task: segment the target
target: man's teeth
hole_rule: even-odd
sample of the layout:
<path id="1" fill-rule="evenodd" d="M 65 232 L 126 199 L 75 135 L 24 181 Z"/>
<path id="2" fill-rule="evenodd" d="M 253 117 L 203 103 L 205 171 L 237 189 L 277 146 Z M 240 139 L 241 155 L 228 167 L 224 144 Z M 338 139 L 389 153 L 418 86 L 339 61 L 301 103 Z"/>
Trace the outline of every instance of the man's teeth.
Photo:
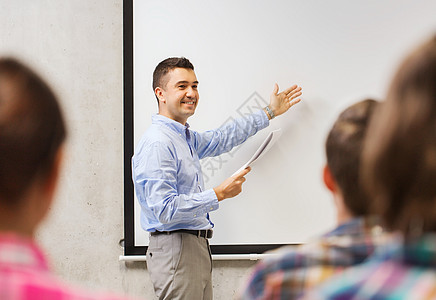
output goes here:
<path id="1" fill-rule="evenodd" d="M 190 102 L 185 102 L 183 103 L 190 104 L 194 104 L 194 101 L 188 101 Z"/>

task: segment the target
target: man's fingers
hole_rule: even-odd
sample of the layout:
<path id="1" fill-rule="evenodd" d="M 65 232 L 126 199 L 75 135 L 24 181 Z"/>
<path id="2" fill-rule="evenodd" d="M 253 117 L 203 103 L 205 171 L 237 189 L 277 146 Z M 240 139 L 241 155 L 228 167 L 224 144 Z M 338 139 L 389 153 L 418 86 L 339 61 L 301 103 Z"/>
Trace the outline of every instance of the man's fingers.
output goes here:
<path id="1" fill-rule="evenodd" d="M 296 89 L 299 88 L 298 85 L 295 84 L 285 90 L 283 91 L 286 95 L 290 93 Z"/>
<path id="2" fill-rule="evenodd" d="M 235 177 L 238 179 L 245 176 L 247 173 L 251 171 L 251 167 L 248 167 L 246 168 L 236 175 Z"/>
<path id="3" fill-rule="evenodd" d="M 241 177 L 237 179 L 236 178 L 235 183 L 239 185 L 240 183 L 242 186 L 242 182 L 243 184 L 246 180 L 246 178 L 245 177 Z"/>
<path id="4" fill-rule="evenodd" d="M 275 83 L 273 91 L 274 96 L 275 95 L 277 95 L 279 90 L 279 87 L 277 83 Z"/>
<path id="5" fill-rule="evenodd" d="M 301 101 L 300 97 L 299 99 L 294 99 L 296 100 L 289 101 L 289 107 L 291 107 L 296 104 L 300 102 Z"/>
<path id="6" fill-rule="evenodd" d="M 299 85 L 295 84 L 285 90 L 283 91 L 287 94 L 298 88 L 298 86 Z"/>
<path id="7" fill-rule="evenodd" d="M 291 100 L 296 98 L 302 95 L 302 94 L 301 90 L 300 92 L 294 94 L 288 95 L 288 99 Z"/>
<path id="8" fill-rule="evenodd" d="M 297 94 L 301 94 L 301 92 L 302 88 L 300 87 L 297 88 L 291 91 L 286 94 L 288 98 L 289 97 L 292 97 L 296 95 Z"/>

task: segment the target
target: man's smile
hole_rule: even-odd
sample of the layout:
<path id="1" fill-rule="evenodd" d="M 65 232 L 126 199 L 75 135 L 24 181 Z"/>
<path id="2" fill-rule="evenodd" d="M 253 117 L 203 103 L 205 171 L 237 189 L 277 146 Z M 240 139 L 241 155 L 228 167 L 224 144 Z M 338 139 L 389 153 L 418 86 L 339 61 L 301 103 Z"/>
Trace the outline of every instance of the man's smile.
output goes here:
<path id="1" fill-rule="evenodd" d="M 191 101 L 193 100 L 189 101 L 182 101 L 180 102 L 185 104 L 192 105 L 193 105 L 197 102 L 195 101 Z"/>

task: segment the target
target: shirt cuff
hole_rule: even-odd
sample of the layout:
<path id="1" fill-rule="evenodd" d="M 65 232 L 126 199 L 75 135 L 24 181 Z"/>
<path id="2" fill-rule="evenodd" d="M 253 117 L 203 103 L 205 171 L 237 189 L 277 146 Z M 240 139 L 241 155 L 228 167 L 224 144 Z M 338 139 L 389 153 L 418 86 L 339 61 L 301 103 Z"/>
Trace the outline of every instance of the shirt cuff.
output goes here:
<path id="1" fill-rule="evenodd" d="M 206 198 L 211 199 L 210 203 L 208 206 L 208 212 L 216 210 L 219 208 L 219 202 L 216 194 L 214 190 L 213 189 L 209 189 L 205 191 L 205 194 Z"/>
<path id="2" fill-rule="evenodd" d="M 263 109 L 260 109 L 260 110 L 254 113 L 256 126 L 257 126 L 259 130 L 263 129 L 269 126 L 270 122 L 269 118 L 268 117 Z"/>
<path id="3" fill-rule="evenodd" d="M 203 191 L 201 196 L 203 200 L 202 203 L 204 203 L 201 207 L 193 212 L 193 216 L 194 218 L 202 216 L 211 212 L 212 211 L 217 210 L 219 207 L 219 203 L 216 194 L 213 189 L 208 189 L 210 190 Z"/>

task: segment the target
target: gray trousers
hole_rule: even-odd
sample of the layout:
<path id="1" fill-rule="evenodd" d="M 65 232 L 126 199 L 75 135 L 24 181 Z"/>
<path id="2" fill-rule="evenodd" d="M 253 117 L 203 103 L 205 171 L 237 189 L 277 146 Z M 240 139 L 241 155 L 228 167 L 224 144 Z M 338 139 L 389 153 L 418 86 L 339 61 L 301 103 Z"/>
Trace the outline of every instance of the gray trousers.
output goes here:
<path id="1" fill-rule="evenodd" d="M 206 300 L 213 299 L 212 284 L 212 261 L 209 243 L 206 238 L 200 237 L 187 233 L 173 233 L 169 235 L 165 234 L 150 236 L 150 240 L 146 255 L 147 262 L 147 266 L 155 292 L 159 299 L 173 299 Z"/>

